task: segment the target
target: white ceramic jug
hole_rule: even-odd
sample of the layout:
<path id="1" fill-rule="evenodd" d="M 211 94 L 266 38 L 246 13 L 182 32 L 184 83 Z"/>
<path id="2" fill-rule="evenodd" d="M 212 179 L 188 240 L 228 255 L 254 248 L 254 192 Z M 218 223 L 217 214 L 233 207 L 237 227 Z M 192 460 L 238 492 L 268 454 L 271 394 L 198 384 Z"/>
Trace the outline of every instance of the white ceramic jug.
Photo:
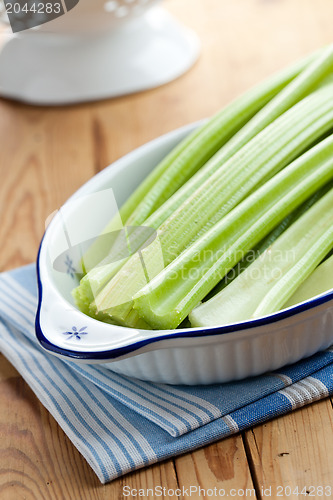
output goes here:
<path id="1" fill-rule="evenodd" d="M 9 24 L 3 37 L 0 49 L 0 95 L 36 104 L 66 104 L 117 96 L 152 88 L 170 81 L 179 76 L 192 66 L 199 53 L 199 44 L 196 35 L 190 30 L 180 25 L 158 4 L 160 0 L 79 0 L 78 4 L 60 17 L 39 26 L 13 34 Z"/>

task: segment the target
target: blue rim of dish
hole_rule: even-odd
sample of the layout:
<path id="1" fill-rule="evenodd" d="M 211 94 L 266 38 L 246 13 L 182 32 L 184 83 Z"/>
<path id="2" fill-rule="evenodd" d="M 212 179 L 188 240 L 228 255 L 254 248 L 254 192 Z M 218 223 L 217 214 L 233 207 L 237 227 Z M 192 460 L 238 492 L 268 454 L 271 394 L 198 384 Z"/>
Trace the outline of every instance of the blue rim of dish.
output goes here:
<path id="1" fill-rule="evenodd" d="M 302 312 L 310 310 L 317 306 L 333 300 L 333 290 L 326 294 L 295 306 L 291 308 L 277 312 L 269 316 L 245 322 L 223 326 L 204 329 L 175 330 L 171 333 L 156 337 L 152 337 L 121 347 L 109 350 L 101 351 L 87 351 L 83 352 L 61 348 L 47 339 L 43 333 L 40 322 L 40 316 L 43 297 L 43 287 L 40 275 L 40 256 L 45 234 L 44 235 L 41 242 L 39 248 L 36 267 L 37 271 L 38 304 L 35 322 L 35 330 L 37 339 L 43 348 L 53 353 L 70 358 L 80 360 L 96 361 L 101 360 L 113 360 L 130 354 L 148 345 L 171 339 L 198 337 L 204 337 L 227 334 L 237 331 L 243 331 L 260 326 L 272 324 L 295 315 Z M 99 321 L 91 318 L 94 321 Z"/>

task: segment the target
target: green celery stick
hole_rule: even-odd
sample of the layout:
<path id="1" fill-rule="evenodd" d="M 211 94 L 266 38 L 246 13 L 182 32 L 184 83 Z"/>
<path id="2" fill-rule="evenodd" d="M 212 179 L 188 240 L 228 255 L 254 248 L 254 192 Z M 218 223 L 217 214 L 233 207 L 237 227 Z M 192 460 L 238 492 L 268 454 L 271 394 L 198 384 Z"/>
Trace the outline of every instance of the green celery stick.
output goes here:
<path id="1" fill-rule="evenodd" d="M 329 81 L 328 77 L 333 74 L 333 45 L 330 45 L 308 66 L 292 81 L 259 111 L 223 146 L 219 150 L 197 173 L 193 175 L 190 181 L 186 183 L 165 202 L 162 207 L 154 212 L 148 221 L 152 227 L 157 227 L 178 207 L 222 165 L 256 135 L 282 114 L 307 95 L 316 89 L 316 87 Z"/>
<path id="2" fill-rule="evenodd" d="M 117 322 L 112 319 L 109 315 L 105 314 L 102 312 L 95 314 L 92 316 L 94 319 L 98 319 L 100 321 L 112 324 L 119 326 L 126 326 L 126 321 L 122 323 L 118 321 Z M 151 326 L 142 319 L 137 317 L 137 315 L 135 315 L 135 328 L 146 330 L 151 330 L 152 328 Z M 131 318 L 132 314 L 133 316 L 135 312 L 133 309 L 129 314 L 129 316 L 128 320 L 130 323 L 134 323 L 134 319 Z M 86 313 L 90 316 L 91 316 L 91 310 Z"/>
<path id="3" fill-rule="evenodd" d="M 183 203 L 188 199 L 191 194 L 195 191 L 218 170 L 221 176 L 221 166 L 267 126 L 311 92 L 320 84 L 327 81 L 327 75 L 333 74 L 333 45 L 329 45 L 323 52 L 290 83 L 282 90 L 236 133 L 193 177 L 180 188 L 158 209 L 145 221 L 145 225 L 152 227 L 156 229 Z"/>
<path id="4" fill-rule="evenodd" d="M 333 289 L 333 254 L 329 258 L 319 265 L 309 277 L 299 286 L 295 292 L 283 305 L 283 309 L 287 308 L 308 300 L 316 296 L 320 295 Z"/>
<path id="5" fill-rule="evenodd" d="M 126 218 L 126 224 L 140 224 L 181 186 L 221 148 L 240 128 L 240 137 L 233 137 L 228 147 L 228 158 L 261 130 L 302 98 L 315 89 L 333 70 L 333 44 L 328 47 L 285 88 L 286 83 L 285 76 L 277 94 L 277 81 L 269 80 L 249 91 L 243 97 L 235 100 L 200 130 L 193 133 L 194 141 L 189 138 L 191 146 L 189 151 L 183 149 L 181 154 L 175 151 L 171 152 L 172 160 L 176 162 L 173 168 L 168 167 L 168 171 L 164 173 L 159 186 L 155 184 L 153 189 L 149 189 L 146 195 L 139 198 L 139 204 L 135 200 L 135 207 L 130 217 Z M 215 167 L 207 166 L 209 176 L 226 158 L 225 152 L 220 152 L 212 159 Z M 241 128 L 254 114 L 255 116 L 245 127 Z M 152 176 L 158 175 L 158 168 L 152 172 Z M 262 110 L 257 113 L 267 101 L 269 103 Z M 281 74 L 276 76 L 276 80 L 281 81 Z M 175 181 L 171 172 L 175 171 Z M 168 156 L 164 161 L 169 163 Z M 120 210 L 122 217 L 124 208 Z M 268 88 L 273 87 L 269 93 Z"/>
<path id="6" fill-rule="evenodd" d="M 301 60 L 254 87 L 228 105 L 205 124 L 189 136 L 170 153 L 144 181 L 124 204 L 120 211 L 123 222 L 140 224 L 157 208 L 165 201 L 187 180 L 238 130 L 260 109 L 311 63 L 318 60 L 325 66 L 323 73 L 319 69 L 317 79 L 318 83 L 329 70 L 331 62 L 325 63 L 326 58 L 331 58 L 332 46 L 329 46 Z"/>
<path id="7" fill-rule="evenodd" d="M 333 215 L 331 212 L 331 225 L 323 235 L 317 240 L 313 246 L 293 268 L 268 292 L 253 314 L 253 318 L 263 317 L 272 313 L 280 309 L 286 301 L 296 291 L 299 286 L 314 270 L 332 247 L 333 243 Z"/>
<path id="8" fill-rule="evenodd" d="M 98 265 L 81 278 L 80 283 L 76 288 L 72 290 L 72 295 L 78 308 L 84 313 L 93 317 L 96 317 L 96 310 L 91 309 L 91 304 L 95 298 L 105 285 L 121 268 L 124 265 L 122 260 L 106 265 Z"/>
<path id="9" fill-rule="evenodd" d="M 319 137 L 333 126 L 333 86 L 331 85 L 313 93 L 291 108 L 256 136 L 222 166 L 204 183 L 159 227 L 157 239 L 142 252 L 145 262 L 149 263 L 149 278 L 152 278 L 161 271 L 160 259 L 156 262 L 157 249 L 161 247 L 164 259 L 164 265 L 168 265 L 173 259 L 237 205 L 269 172 L 272 176 L 305 150 Z M 135 254 L 107 284 L 97 296 L 91 306 L 92 310 L 107 311 L 117 320 L 123 322 L 131 307 L 131 299 L 147 282 L 139 256 Z"/>
<path id="10" fill-rule="evenodd" d="M 309 272 L 309 265 L 305 265 L 305 261 L 316 249 L 315 258 L 310 259 L 310 267 L 315 268 L 318 263 L 327 252 L 327 248 L 322 242 L 329 230 L 333 235 L 333 187 L 332 182 L 330 191 L 310 208 L 285 231 L 242 273 L 231 283 L 211 299 L 195 308 L 190 314 L 189 318 L 192 326 L 214 326 L 242 322 L 258 316 L 256 310 L 260 311 L 267 296 L 273 291 L 276 298 L 278 288 L 282 297 L 287 289 L 289 291 L 294 287 L 299 285 L 304 277 L 305 271 Z M 281 300 L 279 296 L 275 304 L 274 300 L 269 301 L 272 309 L 266 313 L 279 310 L 278 304 Z M 290 272 L 294 273 L 297 268 L 297 274 L 293 280 L 288 281 L 286 277 L 290 277 Z"/>
<path id="11" fill-rule="evenodd" d="M 121 208 L 120 213 L 123 222 L 129 225 L 139 225 L 174 193 L 218 151 L 220 147 L 254 115 L 259 111 L 258 116 L 249 124 L 241 135 L 237 137 L 221 159 L 223 162 L 274 119 L 325 80 L 332 68 L 332 46 L 329 46 L 306 58 L 251 89 L 242 96 L 238 98 L 221 111 L 214 117 L 183 140 L 152 172 L 140 185 Z M 150 223 L 151 227 L 157 228 L 189 195 L 203 181 L 201 176 L 196 183 L 188 190 L 178 193 L 155 217 Z M 86 273 L 92 268 L 86 268 L 85 262 L 90 262 L 108 255 L 109 249 L 104 239 L 98 239 L 86 253 L 82 263 Z M 118 228 L 112 219 L 101 234 L 107 234 Z M 216 166 L 216 162 L 205 171 L 205 179 L 211 174 Z M 110 276 L 119 266 L 110 265 Z M 269 107 L 264 105 L 278 94 Z M 108 281 L 108 275 L 104 271 L 105 277 L 104 283 Z M 97 273 L 96 280 L 100 279 L 101 274 Z M 93 274 L 89 279 L 95 279 Z"/>
<path id="12" fill-rule="evenodd" d="M 186 250 L 166 268 L 162 271 L 134 296 L 134 308 L 142 318 L 154 328 L 161 329 L 176 328 L 192 310 L 237 262 L 282 220 L 289 213 L 302 203 L 310 196 L 333 178 L 333 135 L 326 139 L 298 158 L 264 185 L 242 202 Z"/>
<path id="13" fill-rule="evenodd" d="M 216 287 L 214 287 L 204 299 L 204 303 L 220 292 L 233 281 L 269 247 L 302 215 L 320 199 L 329 189 L 331 185 L 327 185 L 312 196 L 308 200 L 295 210 L 286 216 L 284 220 L 276 227 L 257 245 L 247 254 L 245 256 L 223 279 Z"/>

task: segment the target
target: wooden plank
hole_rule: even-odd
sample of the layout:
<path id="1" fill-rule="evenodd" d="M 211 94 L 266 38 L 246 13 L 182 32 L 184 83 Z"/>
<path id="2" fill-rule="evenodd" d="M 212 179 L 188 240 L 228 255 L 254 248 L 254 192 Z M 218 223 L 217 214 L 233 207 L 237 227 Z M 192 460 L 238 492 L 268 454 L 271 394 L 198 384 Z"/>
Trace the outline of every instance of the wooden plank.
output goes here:
<path id="1" fill-rule="evenodd" d="M 330 399 L 326 399 L 293 412 L 246 432 L 245 438 L 253 474 L 258 491 L 262 493 L 262 487 L 266 492 L 266 497 L 298 499 L 308 495 L 317 498 L 322 497 L 331 498 L 333 494 L 332 467 L 333 459 L 333 418 L 332 405 Z M 265 498 L 264 494 L 259 498 Z"/>
<path id="2" fill-rule="evenodd" d="M 120 498 L 147 498 L 152 499 L 159 498 L 166 500 L 173 497 L 178 499 L 177 495 L 172 495 L 178 488 L 178 482 L 173 461 L 171 460 L 158 464 L 154 465 L 148 468 L 131 473 L 105 487 L 106 498 L 112 500 L 117 500 Z"/>
<path id="3" fill-rule="evenodd" d="M 21 377 L 17 371 L 7 360 L 0 352 L 0 382 L 2 382 L 9 379 L 17 377 Z"/>
<path id="4" fill-rule="evenodd" d="M 252 481 L 245 451 L 241 435 L 231 437 L 175 459 L 176 468 L 179 485 L 182 490 L 183 497 L 186 498 L 186 493 L 191 494 L 195 498 L 224 497 L 233 496 L 237 498 L 256 498 L 255 490 Z"/>
<path id="5" fill-rule="evenodd" d="M 183 77 L 170 85 L 177 96 L 178 88 L 187 86 L 187 106 L 195 108 L 198 118 L 214 113 L 222 105 L 262 79 L 308 53 L 324 45 L 332 42 L 332 32 L 331 21 L 333 13 L 333 6 L 331 0 L 317 0 L 314 5 L 313 0 L 168 0 L 165 4 L 170 12 L 186 25 L 192 27 L 199 36 L 202 46 L 201 56 L 195 67 Z"/>
<path id="6" fill-rule="evenodd" d="M 39 109 L 8 102 L 0 101 L 0 135 L 1 139 L 0 158 L 0 212 L 1 216 L 0 233 L 1 246 L 0 255 L 0 269 L 3 270 L 29 263 L 35 260 L 40 240 L 43 234 L 47 217 L 63 203 L 75 189 L 94 174 L 93 151 L 89 115 L 78 107 L 71 110 L 53 109 Z"/>
<path id="7" fill-rule="evenodd" d="M 18 498 L 45 500 L 57 498 L 91 498 L 89 491 L 99 488 L 99 482 L 93 472 L 50 415 L 39 402 L 22 378 L 16 376 L 0 382 L 0 398 L 1 402 L 0 423 L 0 459 L 1 463 L 0 486 L 0 496 L 3 500 Z M 4 361 L 0 366 L 3 373 Z"/>

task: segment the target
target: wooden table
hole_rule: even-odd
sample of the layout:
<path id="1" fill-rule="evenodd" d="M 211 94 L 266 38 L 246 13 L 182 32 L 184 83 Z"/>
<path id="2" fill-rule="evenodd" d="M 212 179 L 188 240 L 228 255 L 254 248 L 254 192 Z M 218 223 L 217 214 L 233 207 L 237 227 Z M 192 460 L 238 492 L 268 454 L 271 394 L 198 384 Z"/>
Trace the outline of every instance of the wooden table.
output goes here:
<path id="1" fill-rule="evenodd" d="M 157 89 L 112 100 L 63 108 L 38 108 L 4 100 L 0 101 L 0 271 L 34 261 L 46 218 L 64 202 L 71 193 L 97 172 L 127 152 L 163 133 L 211 114 L 248 87 L 297 58 L 332 40 L 333 0 L 196 0 L 165 0 L 165 7 L 178 18 L 197 32 L 202 42 L 202 53 L 199 61 L 188 73 L 177 80 Z M 12 366 L 0 354 L 0 500 L 25 499 L 123 499 L 123 485 L 138 488 L 161 486 L 169 488 L 200 486 L 207 489 L 222 488 L 233 495 L 232 489 L 255 489 L 234 498 L 305 498 L 290 493 L 288 489 L 279 497 L 277 486 L 312 492 L 311 486 L 333 486 L 333 415 L 331 399 L 327 399 L 197 451 L 128 475 L 105 486 L 101 485 L 88 465 Z M 318 489 L 311 497 L 322 498 Z"/>

